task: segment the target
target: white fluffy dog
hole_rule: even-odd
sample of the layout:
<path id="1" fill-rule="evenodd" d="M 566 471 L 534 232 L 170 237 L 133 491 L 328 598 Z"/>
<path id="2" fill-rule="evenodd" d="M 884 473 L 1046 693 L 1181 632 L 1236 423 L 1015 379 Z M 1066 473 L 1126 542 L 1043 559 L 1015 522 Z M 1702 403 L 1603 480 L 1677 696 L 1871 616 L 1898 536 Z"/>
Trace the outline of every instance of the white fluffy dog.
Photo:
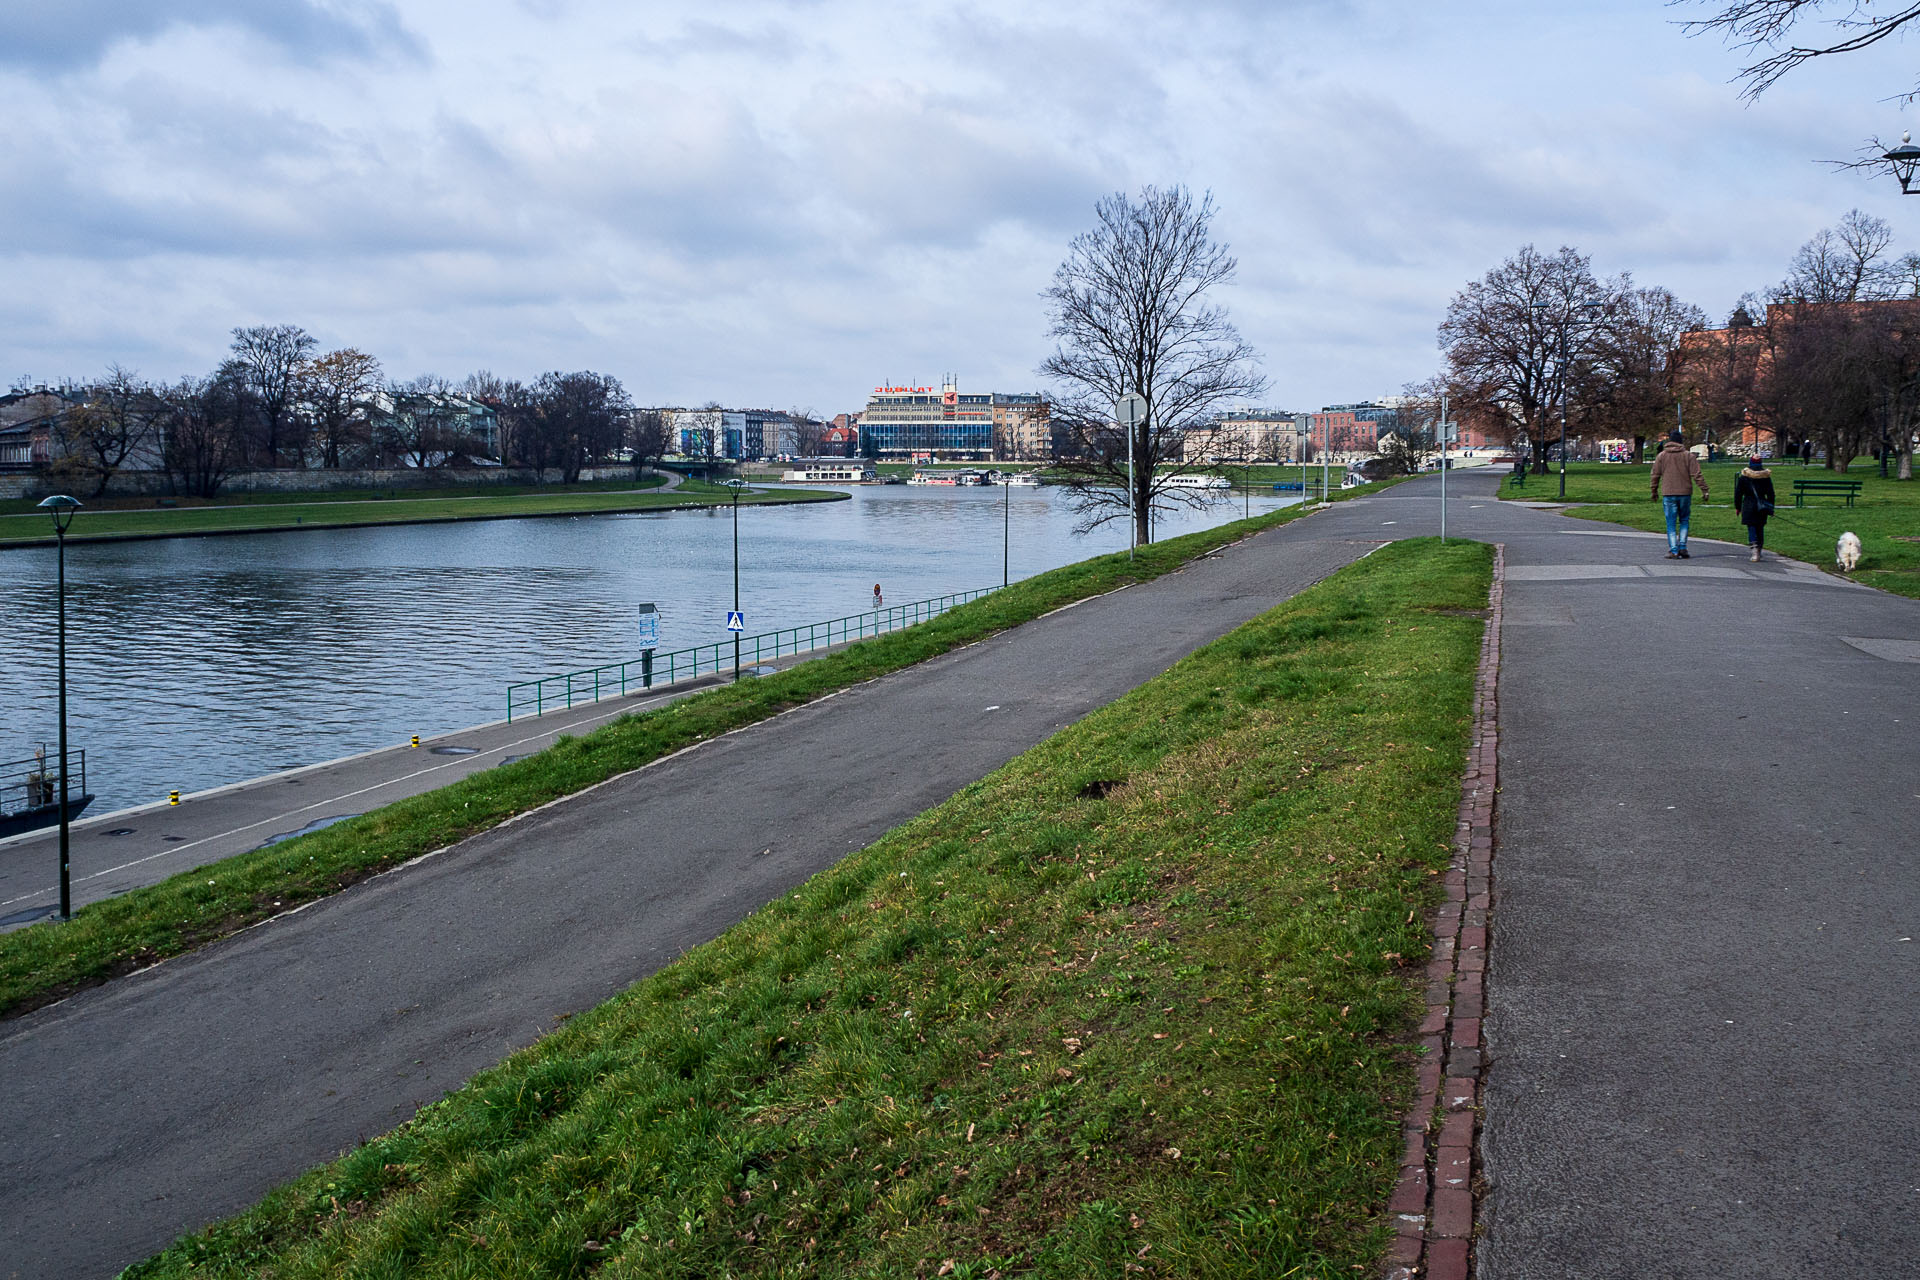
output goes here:
<path id="1" fill-rule="evenodd" d="M 1839 568 L 1844 572 L 1850 573 L 1858 567 L 1862 554 L 1862 545 L 1859 538 L 1851 531 L 1841 533 L 1836 550 L 1836 560 Z"/>

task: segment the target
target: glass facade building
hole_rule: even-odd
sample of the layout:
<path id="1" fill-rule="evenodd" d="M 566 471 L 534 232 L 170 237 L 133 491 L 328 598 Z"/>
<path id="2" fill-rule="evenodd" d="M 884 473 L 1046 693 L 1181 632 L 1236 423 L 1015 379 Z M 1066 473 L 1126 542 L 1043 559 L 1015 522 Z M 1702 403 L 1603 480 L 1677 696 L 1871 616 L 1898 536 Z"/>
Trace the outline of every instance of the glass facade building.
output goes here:
<path id="1" fill-rule="evenodd" d="M 862 437 L 881 459 L 911 461 L 917 455 L 933 455 L 942 460 L 987 461 L 993 457 L 994 435 L 993 395 L 989 394 L 960 394 L 951 378 L 939 390 L 928 386 L 884 386 L 875 388 L 859 421 Z"/>

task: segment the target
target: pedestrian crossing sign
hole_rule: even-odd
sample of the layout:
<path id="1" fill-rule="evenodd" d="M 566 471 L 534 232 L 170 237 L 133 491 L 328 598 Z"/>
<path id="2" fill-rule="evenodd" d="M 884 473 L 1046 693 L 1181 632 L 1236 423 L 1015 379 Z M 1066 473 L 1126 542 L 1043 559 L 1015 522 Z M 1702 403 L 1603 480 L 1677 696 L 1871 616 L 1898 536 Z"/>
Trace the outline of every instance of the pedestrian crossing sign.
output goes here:
<path id="1" fill-rule="evenodd" d="M 744 631 L 744 613 L 740 611 L 727 611 L 726 631 L 739 633 Z"/>

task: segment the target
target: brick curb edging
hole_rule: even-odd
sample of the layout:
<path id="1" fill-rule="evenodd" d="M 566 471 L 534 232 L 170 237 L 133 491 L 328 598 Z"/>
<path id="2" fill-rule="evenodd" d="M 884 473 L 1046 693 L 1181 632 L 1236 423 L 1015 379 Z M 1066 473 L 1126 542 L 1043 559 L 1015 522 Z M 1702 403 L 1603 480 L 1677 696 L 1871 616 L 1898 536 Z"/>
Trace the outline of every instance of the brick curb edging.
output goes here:
<path id="1" fill-rule="evenodd" d="M 1471 1274 L 1471 1250 L 1475 1223 L 1474 1144 L 1483 1060 L 1481 1039 L 1497 775 L 1497 693 L 1504 579 L 1504 544 L 1496 544 L 1487 622 L 1479 662 L 1472 729 L 1452 858 L 1443 880 L 1445 899 L 1433 914 L 1434 944 L 1427 970 L 1427 1013 L 1419 1028 L 1420 1062 L 1417 1097 L 1404 1125 L 1405 1146 L 1400 1177 L 1389 1206 L 1396 1232 L 1386 1271 L 1387 1280 L 1465 1280 Z"/>

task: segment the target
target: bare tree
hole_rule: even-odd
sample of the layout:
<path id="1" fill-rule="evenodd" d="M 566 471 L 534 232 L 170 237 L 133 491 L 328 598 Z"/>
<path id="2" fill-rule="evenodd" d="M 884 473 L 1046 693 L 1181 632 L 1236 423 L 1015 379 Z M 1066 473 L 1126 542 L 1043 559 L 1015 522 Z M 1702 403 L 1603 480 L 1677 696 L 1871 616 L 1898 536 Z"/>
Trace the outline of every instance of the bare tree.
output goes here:
<path id="1" fill-rule="evenodd" d="M 298 325 L 235 327 L 228 359 L 215 377 L 245 390 L 257 462 L 267 467 L 306 464 L 307 429 L 300 416 L 303 369 L 317 341 Z"/>
<path id="2" fill-rule="evenodd" d="M 794 452 L 801 457 L 818 457 L 822 452 L 828 425 L 815 417 L 810 409 L 796 408 L 789 411 L 788 415 L 794 429 Z"/>
<path id="3" fill-rule="evenodd" d="M 617 378 L 585 371 L 570 373 L 551 372 L 543 375 L 530 388 L 529 433 L 537 439 L 542 465 L 560 468 L 564 483 L 576 483 L 586 465 L 622 447 L 632 402 Z"/>
<path id="4" fill-rule="evenodd" d="M 1836 228 L 1822 228 L 1798 250 L 1785 279 L 1774 292 L 1774 300 L 1820 303 L 1870 300 L 1887 296 L 1897 287 L 1897 281 L 1889 276 L 1892 265 L 1881 261 L 1894 236 L 1891 228 L 1881 219 L 1854 209 L 1845 214 Z"/>
<path id="5" fill-rule="evenodd" d="M 304 393 L 311 412 L 323 467 L 340 468 L 344 459 L 363 457 L 371 448 L 371 408 L 374 397 L 381 387 L 381 368 L 376 358 L 356 349 L 348 348 L 327 353 L 309 362 L 304 369 Z"/>
<path id="6" fill-rule="evenodd" d="M 1127 435 L 1112 423 L 1113 404 L 1129 392 L 1144 396 L 1149 412 L 1132 432 L 1134 536 L 1150 542 L 1152 511 L 1173 501 L 1195 506 L 1208 500 L 1206 492 L 1169 486 L 1181 467 L 1185 432 L 1209 424 L 1226 405 L 1255 399 L 1267 383 L 1252 365 L 1257 356 L 1208 294 L 1233 278 L 1237 264 L 1225 246 L 1212 241 L 1212 196 L 1196 199 L 1184 187 L 1144 187 L 1137 201 L 1117 192 L 1096 204 L 1096 227 L 1075 237 L 1045 296 L 1055 350 L 1039 368 L 1059 388 L 1051 400 L 1054 417 L 1071 439 L 1054 472 L 1071 491 L 1085 529 L 1125 516 L 1129 504 Z"/>
<path id="7" fill-rule="evenodd" d="M 183 378 L 178 384 L 158 390 L 163 464 L 170 478 L 181 490 L 205 498 L 213 498 L 233 469 L 240 463 L 244 449 L 243 436 L 247 397 L 244 388 L 234 380 L 217 375 L 211 378 Z"/>
<path id="8" fill-rule="evenodd" d="M 463 422 L 450 401 L 451 385 L 443 378 L 425 374 L 410 381 L 390 383 L 383 389 L 373 423 L 373 444 L 379 455 L 419 469 L 445 465 L 464 444 Z"/>
<path id="9" fill-rule="evenodd" d="M 1603 319 L 1590 333 L 1591 364 L 1587 367 L 1585 386 L 1576 387 L 1573 398 L 1582 436 L 1591 439 L 1603 432 L 1631 438 L 1639 457 L 1648 438 L 1660 436 L 1673 421 L 1676 397 L 1672 359 L 1684 333 L 1705 326 L 1706 313 L 1660 286 L 1635 288 L 1629 274 L 1623 273 L 1604 287 L 1609 300 Z"/>
<path id="10" fill-rule="evenodd" d="M 1920 16 L 1920 4 L 1897 4 L 1889 12 L 1872 13 L 1864 0 L 1709 0 L 1722 6 L 1712 16 L 1683 23 L 1689 34 L 1716 33 L 1737 49 L 1756 55 L 1757 60 L 1742 68 L 1737 76 L 1744 84 L 1741 96 L 1753 100 L 1794 68 L 1817 58 L 1859 51 L 1890 37 Z M 1802 44 L 1794 42 L 1795 29 L 1803 24 L 1823 23 L 1834 32 L 1831 37 Z M 1919 86 L 1900 96 L 1911 102 L 1920 91 Z M 1669 0 L 1675 4 L 1696 0 Z"/>
<path id="11" fill-rule="evenodd" d="M 1920 430 L 1920 303 L 1904 303 L 1875 308 L 1866 318 L 1864 339 L 1870 346 L 1880 431 L 1880 444 L 1897 458 L 1896 478 L 1903 481 L 1912 480 L 1915 431 Z"/>
<path id="12" fill-rule="evenodd" d="M 669 430 L 665 413 L 657 409 L 645 409 L 632 412 L 629 430 L 629 445 L 637 473 L 658 466 L 670 447 Z"/>
<path id="13" fill-rule="evenodd" d="M 1592 274 L 1588 257 L 1565 245 L 1552 255 L 1542 254 L 1530 244 L 1454 297 L 1439 328 L 1439 344 L 1447 361 L 1447 388 L 1463 419 L 1516 448 L 1530 450 L 1535 473 L 1545 473 L 1547 445 L 1556 437 L 1557 424 L 1549 423 L 1568 388 L 1571 359 L 1570 341 L 1589 307 L 1606 302 L 1607 296 Z"/>
<path id="14" fill-rule="evenodd" d="M 82 403 L 56 419 L 56 432 L 60 439 L 56 468 L 92 479 L 94 497 L 104 493 L 112 478 L 130 458 L 152 440 L 160 407 L 154 391 L 135 373 L 112 364 L 106 377 L 89 389 Z"/>

